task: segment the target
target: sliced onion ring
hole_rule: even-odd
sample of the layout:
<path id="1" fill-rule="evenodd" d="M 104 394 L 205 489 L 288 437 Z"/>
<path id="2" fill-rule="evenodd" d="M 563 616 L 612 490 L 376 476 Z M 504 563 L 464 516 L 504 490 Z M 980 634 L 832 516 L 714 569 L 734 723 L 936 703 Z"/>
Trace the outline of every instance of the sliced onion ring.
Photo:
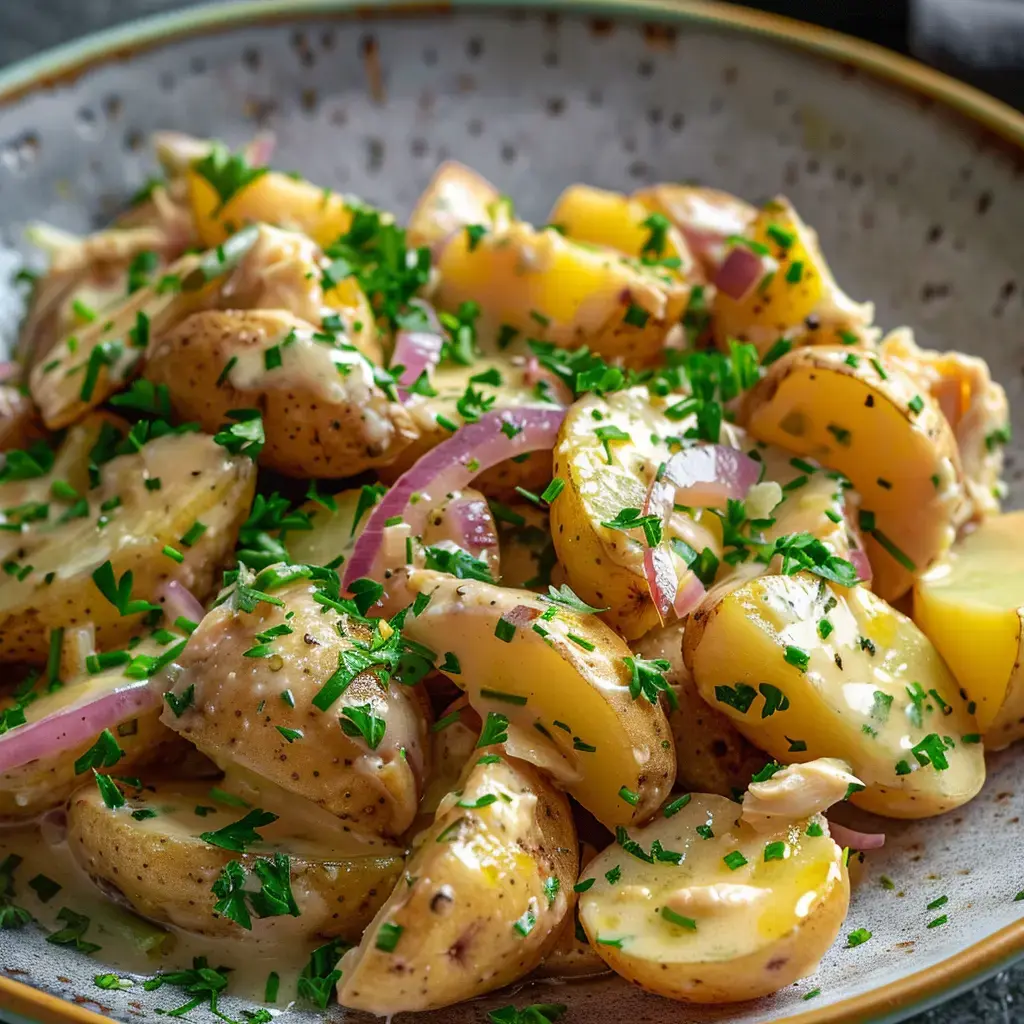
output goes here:
<path id="1" fill-rule="evenodd" d="M 676 502 L 696 507 L 724 507 L 729 499 L 742 500 L 760 477 L 763 465 L 737 449 L 719 444 L 695 445 L 676 453 L 666 462 L 661 479 L 674 485 Z"/>
<path id="2" fill-rule="evenodd" d="M 423 327 L 401 328 L 397 333 L 391 365 L 403 367 L 403 372 L 398 379 L 400 400 L 405 404 L 410 398 L 409 390 L 425 370 L 428 374 L 439 364 L 444 340 L 444 331 L 432 306 L 421 300 L 414 300 L 410 304 L 422 313 L 424 320 Z"/>
<path id="3" fill-rule="evenodd" d="M 838 845 L 859 851 L 865 851 L 878 849 L 884 846 L 886 838 L 885 833 L 866 833 L 854 830 L 829 820 L 829 830 L 833 839 Z"/>
<path id="4" fill-rule="evenodd" d="M 42 758 L 50 757 L 93 740 L 105 729 L 114 729 L 123 722 L 160 705 L 163 680 L 159 675 L 155 680 L 142 680 L 96 695 L 79 703 L 64 706 L 44 718 L 14 728 L 0 736 L 0 771 L 8 771 Z M 86 683 L 82 689 L 92 689 Z"/>
<path id="5" fill-rule="evenodd" d="M 380 563 L 386 521 L 398 516 L 409 527 L 412 535 L 421 535 L 427 514 L 445 494 L 466 488 L 477 475 L 504 460 L 534 451 L 553 449 L 566 409 L 527 406 L 485 413 L 478 421 L 464 425 L 449 438 L 424 455 L 399 478 L 373 510 L 352 551 L 343 579 L 346 588 L 356 579 L 364 577 L 377 578 L 384 568 Z M 411 504 L 413 494 L 420 494 L 420 500 Z"/>
<path id="6" fill-rule="evenodd" d="M 731 249 L 715 275 L 714 283 L 721 292 L 736 301 L 742 301 L 754 290 L 770 269 L 765 260 L 745 246 L 737 245 Z"/>

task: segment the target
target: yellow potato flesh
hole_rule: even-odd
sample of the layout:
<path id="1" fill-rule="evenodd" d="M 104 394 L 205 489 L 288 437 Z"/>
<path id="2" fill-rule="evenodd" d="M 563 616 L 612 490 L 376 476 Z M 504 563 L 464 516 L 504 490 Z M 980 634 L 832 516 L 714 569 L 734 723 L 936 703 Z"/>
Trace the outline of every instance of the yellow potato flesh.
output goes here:
<path id="1" fill-rule="evenodd" d="M 909 620 L 862 587 L 833 589 L 811 575 L 761 577 L 732 592 L 707 613 L 700 638 L 688 635 L 688 661 L 703 698 L 728 717 L 746 737 L 784 763 L 804 762 L 820 757 L 838 757 L 848 762 L 867 788 L 851 800 L 869 810 L 895 817 L 915 818 L 941 813 L 966 802 L 978 792 L 986 776 L 978 726 L 948 669 L 927 637 Z M 949 766 L 940 770 L 928 757 L 934 744 Z M 819 628 L 824 619 L 832 631 Z"/>
<path id="2" fill-rule="evenodd" d="M 877 531 L 864 539 L 874 573 L 873 588 L 888 601 L 898 598 L 911 586 L 915 574 L 924 571 L 947 550 L 953 539 L 955 522 L 951 496 L 959 491 L 959 470 L 955 463 L 955 442 L 929 396 L 916 395 L 913 383 L 891 369 L 882 378 L 863 355 L 856 374 L 844 366 L 842 350 L 816 349 L 815 362 L 789 363 L 788 372 L 779 372 L 773 389 L 764 389 L 763 401 L 755 390 L 746 426 L 759 439 L 810 457 L 848 476 L 861 497 L 863 511 L 874 514 Z M 925 408 L 917 417 L 906 407 L 916 396 Z"/>
<path id="3" fill-rule="evenodd" d="M 645 255 L 654 260 L 675 259 L 680 261 L 680 267 L 672 271 L 682 276 L 693 270 L 693 261 L 685 242 L 676 228 L 670 226 L 665 233 L 664 243 L 659 250 L 647 249 L 653 231 L 643 223 L 651 217 L 651 211 L 642 202 L 619 193 L 581 185 L 574 185 L 563 191 L 547 219 L 573 240 L 611 248 L 638 259 Z"/>
<path id="4" fill-rule="evenodd" d="M 351 227 L 352 209 L 346 197 L 307 181 L 272 171 L 262 175 L 236 193 L 224 205 L 214 187 L 193 168 L 186 175 L 190 205 L 201 242 L 208 247 L 221 244 L 227 237 L 248 224 L 262 222 L 300 231 L 310 236 L 322 247 L 330 245 Z"/>
<path id="5" fill-rule="evenodd" d="M 604 358 L 620 357 L 629 365 L 648 365 L 660 356 L 667 335 L 678 323 L 689 301 L 690 288 L 668 273 L 640 267 L 613 251 L 574 243 L 553 230 L 536 231 L 527 224 L 516 223 L 503 230 L 488 232 L 474 242 L 462 231 L 445 246 L 438 263 L 441 278 L 435 295 L 438 306 L 454 312 L 462 302 L 475 301 L 482 307 L 479 327 L 482 338 L 496 336 L 502 327 L 567 348 L 585 344 Z"/>
<path id="6" fill-rule="evenodd" d="M 1021 632 L 1021 611 L 1024 607 L 1024 511 L 991 517 L 953 546 L 947 560 L 915 582 L 913 618 L 937 648 L 977 708 L 978 725 L 986 738 L 1004 703 L 1011 677 L 1020 656 Z M 1024 708 L 1011 709 L 1014 725 Z M 1004 745 L 1008 738 L 994 734 L 993 741 Z"/>
<path id="7" fill-rule="evenodd" d="M 811 972 L 834 939 L 845 916 L 849 897 L 849 880 L 840 848 L 833 842 L 820 815 L 765 834 L 737 821 L 741 806 L 720 796 L 695 795 L 683 809 L 669 818 L 661 817 L 629 836 L 647 855 L 656 839 L 665 851 L 683 855 L 678 864 L 656 858 L 652 864 L 614 844 L 588 865 L 581 877 L 595 881 L 579 898 L 580 920 L 594 948 L 614 970 L 651 991 L 687 1002 L 731 1002 L 767 995 Z M 724 860 L 727 856 L 738 864 L 733 870 Z"/>
<path id="8" fill-rule="evenodd" d="M 550 769 L 566 790 L 608 827 L 644 820 L 668 793 L 674 780 L 675 763 L 668 725 L 661 708 L 629 695 L 630 670 L 623 659 L 631 653 L 622 640 L 599 620 L 544 601 L 531 593 L 421 571 L 410 574 L 410 590 L 430 595 L 430 601 L 419 616 L 407 615 L 403 634 L 437 652 L 439 663 L 449 651 L 457 656 L 461 672 L 445 672 L 466 691 L 471 704 L 485 720 L 489 712 L 504 715 L 534 746 L 528 759 Z M 496 635 L 500 619 L 517 624 L 506 643 Z M 554 608 L 557 613 L 552 620 L 539 618 Z"/>
<path id="9" fill-rule="evenodd" d="M 348 557 L 375 503 L 362 502 L 370 505 L 361 511 L 358 523 L 355 518 L 363 491 L 357 488 L 326 496 L 320 501 L 309 501 L 298 510 L 309 516 L 312 529 L 288 532 L 283 540 L 292 559 L 300 563 L 341 568 Z"/>

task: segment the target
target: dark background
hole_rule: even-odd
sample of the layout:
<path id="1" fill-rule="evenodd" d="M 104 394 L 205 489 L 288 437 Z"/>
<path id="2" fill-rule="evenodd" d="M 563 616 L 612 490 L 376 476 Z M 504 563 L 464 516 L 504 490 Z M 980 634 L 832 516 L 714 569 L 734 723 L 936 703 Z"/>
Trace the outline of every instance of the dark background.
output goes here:
<path id="1" fill-rule="evenodd" d="M 748 0 L 747 5 L 817 24 L 866 39 L 934 65 L 1024 109 L 1024 0 Z M 0 0 L 0 67 L 94 31 L 150 14 L 200 5 L 205 0 Z M 1024 966 L 1019 966 L 942 1006 L 919 1015 L 907 1024 L 1024 1024 Z"/>

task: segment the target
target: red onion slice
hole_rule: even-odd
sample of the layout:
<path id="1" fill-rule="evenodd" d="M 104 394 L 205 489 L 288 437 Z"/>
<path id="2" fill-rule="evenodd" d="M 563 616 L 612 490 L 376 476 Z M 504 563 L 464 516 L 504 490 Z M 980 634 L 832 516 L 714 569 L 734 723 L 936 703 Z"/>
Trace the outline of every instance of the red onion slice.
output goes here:
<path id="1" fill-rule="evenodd" d="M 94 739 L 105 729 L 114 729 L 123 722 L 160 706 L 163 678 L 158 676 L 153 680 L 132 681 L 117 689 L 107 690 L 80 703 L 66 706 L 43 718 L 14 728 L 0 736 L 0 771 L 8 771 L 36 760 L 78 747 Z M 85 684 L 82 689 L 93 689 Z"/>
<path id="2" fill-rule="evenodd" d="M 276 135 L 271 131 L 262 131 L 257 133 L 246 146 L 244 151 L 248 163 L 253 167 L 264 167 L 269 163 L 276 148 Z"/>
<path id="3" fill-rule="evenodd" d="M 450 523 L 458 538 L 467 543 L 458 545 L 471 553 L 498 545 L 498 538 L 493 526 L 493 521 L 485 499 L 471 496 L 459 496 L 448 503 L 443 513 L 446 521 Z"/>
<path id="4" fill-rule="evenodd" d="M 182 617 L 190 621 L 198 623 L 204 618 L 206 613 L 202 604 L 178 580 L 172 580 L 158 588 L 157 596 L 162 602 L 165 615 L 170 622 L 174 622 L 177 618 Z"/>
<path id="5" fill-rule="evenodd" d="M 733 247 L 716 273 L 714 283 L 721 292 L 737 301 L 741 301 L 747 297 L 761 281 L 769 269 L 763 258 L 744 246 L 738 245 Z"/>
<path id="6" fill-rule="evenodd" d="M 760 478 L 763 465 L 737 449 L 722 445 L 708 444 L 685 449 L 672 456 L 665 465 L 662 478 L 675 486 L 675 499 L 678 503 L 698 507 L 724 507 L 729 499 L 743 500 L 751 488 Z"/>
<path id="7" fill-rule="evenodd" d="M 534 451 L 553 449 L 566 409 L 529 406 L 486 413 L 478 421 L 464 425 L 449 438 L 424 455 L 398 479 L 381 501 L 376 505 L 353 549 L 345 571 L 343 583 L 346 589 L 354 579 L 375 576 L 383 567 L 379 565 L 386 521 L 398 515 L 414 535 L 420 535 L 427 515 L 447 493 L 464 489 L 481 472 L 507 459 Z M 411 500 L 414 494 L 420 497 L 414 505 Z"/>
<path id="8" fill-rule="evenodd" d="M 12 361 L 0 362 L 0 383 L 6 383 L 18 377 L 21 371 L 19 364 Z"/>
<path id="9" fill-rule="evenodd" d="M 666 543 L 644 550 L 643 571 L 656 610 L 663 625 L 670 619 L 672 613 L 681 618 L 690 613 L 699 604 L 705 593 L 705 587 L 692 572 L 687 572 L 681 582 L 677 574 L 675 561 Z M 654 479 L 648 489 L 641 515 L 657 515 L 665 526 L 673 510 L 674 490 L 673 485 Z"/>
<path id="10" fill-rule="evenodd" d="M 412 387 L 424 371 L 428 373 L 434 369 L 440 361 L 444 339 L 443 329 L 433 308 L 428 303 L 416 299 L 411 304 L 423 314 L 423 327 L 402 328 L 397 333 L 391 365 L 404 367 L 398 380 L 400 401 L 404 404 L 411 398 L 408 388 Z"/>
<path id="11" fill-rule="evenodd" d="M 857 831 L 829 820 L 829 831 L 834 841 L 840 846 L 859 851 L 865 851 L 878 849 L 884 846 L 886 838 L 885 833 L 866 833 Z"/>
<path id="12" fill-rule="evenodd" d="M 858 518 L 858 504 L 847 495 L 843 504 L 843 513 L 849 545 L 849 560 L 856 571 L 858 580 L 866 582 L 872 580 L 873 572 L 869 557 L 864 547 L 863 537 L 859 527 Z"/>

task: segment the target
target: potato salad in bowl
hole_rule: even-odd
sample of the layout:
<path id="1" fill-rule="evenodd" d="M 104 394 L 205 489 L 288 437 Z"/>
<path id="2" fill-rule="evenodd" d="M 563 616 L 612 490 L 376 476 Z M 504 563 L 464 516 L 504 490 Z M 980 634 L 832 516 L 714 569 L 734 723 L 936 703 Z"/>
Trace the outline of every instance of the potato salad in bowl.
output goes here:
<path id="1" fill-rule="evenodd" d="M 273 140 L 261 136 L 243 150 L 167 132 L 153 140 L 164 171 L 109 228 L 81 238 L 40 223 L 29 234 L 50 259 L 44 274 L 23 273 L 29 306 L 14 359 L 1 367 L 0 644 L 0 928 L 46 928 L 51 942 L 120 962 L 180 997 L 175 1015 L 213 1010 L 226 990 L 278 1009 L 295 1001 L 385 1014 L 445 1008 L 525 979 L 615 974 L 660 997 L 715 1005 L 763 997 L 808 976 L 843 931 L 857 862 L 884 844 L 884 818 L 917 819 L 955 811 L 982 790 L 986 751 L 1024 735 L 1022 516 L 999 511 L 1008 400 L 980 358 L 919 348 L 909 327 L 888 331 L 834 279 L 813 230 L 783 196 L 758 207 L 714 189 L 665 183 L 630 195 L 572 184 L 540 225 L 521 220 L 511 199 L 464 165 L 443 163 L 404 226 L 389 213 L 268 166 Z M 529 1008 L 533 1024 L 554 1020 L 565 1006 L 548 1000 Z M 99 989 L 133 983 L 105 972 Z"/>

